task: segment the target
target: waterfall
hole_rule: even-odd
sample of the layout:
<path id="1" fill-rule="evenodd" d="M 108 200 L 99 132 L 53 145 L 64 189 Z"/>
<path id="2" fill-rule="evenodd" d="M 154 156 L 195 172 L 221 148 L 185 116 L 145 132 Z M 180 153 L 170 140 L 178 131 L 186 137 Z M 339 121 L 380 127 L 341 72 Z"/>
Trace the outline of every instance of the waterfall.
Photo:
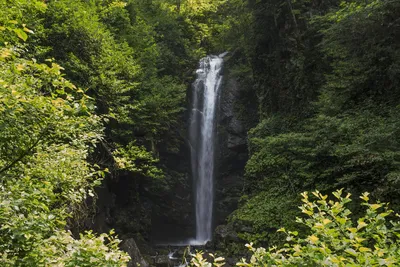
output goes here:
<path id="1" fill-rule="evenodd" d="M 218 100 L 218 96 L 222 78 L 221 73 L 224 53 L 219 56 L 208 56 L 200 60 L 199 68 L 196 72 L 198 77 L 193 84 L 192 107 L 189 137 L 191 145 L 191 154 L 192 174 L 194 179 L 195 191 L 196 231 L 196 238 L 190 243 L 195 244 L 204 244 L 212 238 L 212 226 L 214 191 L 213 187 L 214 167 L 214 160 L 215 126 L 216 108 Z"/>

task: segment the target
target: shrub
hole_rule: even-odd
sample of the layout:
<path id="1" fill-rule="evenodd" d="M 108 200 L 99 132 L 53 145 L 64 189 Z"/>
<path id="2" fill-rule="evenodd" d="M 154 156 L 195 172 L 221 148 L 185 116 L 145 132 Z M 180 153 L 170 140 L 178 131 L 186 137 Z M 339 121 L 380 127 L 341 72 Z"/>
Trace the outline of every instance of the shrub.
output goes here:
<path id="1" fill-rule="evenodd" d="M 356 219 L 351 217 L 352 212 L 345 205 L 352 201 L 349 194 L 342 196 L 342 189 L 333 193 L 335 200 L 328 200 L 328 196 L 316 191 L 312 193 L 316 199 L 311 201 L 307 192 L 302 194 L 303 203 L 299 208 L 308 217 L 295 219 L 297 222 L 307 227 L 309 231 L 304 239 L 297 231 L 289 231 L 283 228 L 277 230 L 286 234 L 286 244 L 280 248 L 274 246 L 267 249 L 263 248 L 254 248 L 252 243 L 246 245 L 252 253 L 250 260 L 243 259 L 236 265 L 245 267 L 260 266 L 388 266 L 398 266 L 400 262 L 400 228 L 399 215 L 390 210 L 387 203 L 369 203 L 368 192 L 361 195 L 362 205 L 365 209 L 364 215 Z M 200 259 L 197 254 L 191 265 L 211 266 L 209 262 Z"/>

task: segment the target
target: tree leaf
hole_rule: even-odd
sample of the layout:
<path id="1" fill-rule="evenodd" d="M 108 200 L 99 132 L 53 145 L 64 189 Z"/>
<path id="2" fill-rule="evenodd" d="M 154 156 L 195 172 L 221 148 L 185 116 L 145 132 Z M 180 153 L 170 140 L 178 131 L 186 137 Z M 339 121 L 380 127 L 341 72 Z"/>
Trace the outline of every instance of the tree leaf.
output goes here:
<path id="1" fill-rule="evenodd" d="M 12 30 L 17 34 L 18 37 L 24 41 L 26 41 L 28 37 L 28 35 L 21 29 L 16 29 Z"/>

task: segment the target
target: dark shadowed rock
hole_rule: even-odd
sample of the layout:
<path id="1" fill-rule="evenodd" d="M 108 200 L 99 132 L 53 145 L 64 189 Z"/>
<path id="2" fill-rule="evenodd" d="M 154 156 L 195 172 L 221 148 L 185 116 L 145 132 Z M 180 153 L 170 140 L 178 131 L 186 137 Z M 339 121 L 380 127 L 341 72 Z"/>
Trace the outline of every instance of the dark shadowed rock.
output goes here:
<path id="1" fill-rule="evenodd" d="M 240 240 L 237 235 L 232 226 L 233 225 L 227 224 L 229 225 L 222 225 L 218 226 L 215 230 L 215 238 L 218 239 L 223 239 L 227 241 L 236 241 L 234 242 L 240 241 Z"/>
<path id="2" fill-rule="evenodd" d="M 170 259 L 168 255 L 157 255 L 155 259 L 155 266 L 158 267 L 169 267 L 173 266 L 173 262 Z"/>
<path id="3" fill-rule="evenodd" d="M 235 78 L 230 75 L 228 66 L 225 70 L 222 88 L 221 89 L 220 101 L 218 113 L 218 121 L 217 130 L 218 136 L 217 141 L 216 170 L 216 186 L 215 223 L 218 225 L 223 224 L 226 218 L 231 212 L 237 208 L 237 204 L 240 197 L 243 186 L 243 177 L 245 164 L 248 158 L 247 145 L 247 135 L 248 127 L 245 121 L 245 117 L 240 111 L 240 99 L 242 91 L 241 86 Z"/>
<path id="4" fill-rule="evenodd" d="M 141 254 L 134 240 L 134 239 L 131 238 L 124 241 L 123 242 L 121 246 L 121 249 L 128 253 L 131 258 L 130 262 L 128 263 L 128 267 L 148 267 L 149 265 L 144 259 Z"/>

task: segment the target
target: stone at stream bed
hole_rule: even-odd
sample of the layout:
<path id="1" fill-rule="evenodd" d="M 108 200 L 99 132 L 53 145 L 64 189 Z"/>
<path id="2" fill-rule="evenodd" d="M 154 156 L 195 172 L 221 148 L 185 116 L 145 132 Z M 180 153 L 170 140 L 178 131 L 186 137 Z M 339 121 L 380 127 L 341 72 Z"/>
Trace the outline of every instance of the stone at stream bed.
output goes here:
<path id="1" fill-rule="evenodd" d="M 123 242 L 121 246 L 121 249 L 128 253 L 131 258 L 130 262 L 128 263 L 128 267 L 148 267 L 149 265 L 144 259 L 141 254 L 133 238 L 131 238 L 124 241 Z"/>
<path id="2" fill-rule="evenodd" d="M 158 267 L 170 267 L 174 266 L 173 262 L 171 260 L 168 255 L 157 255 L 155 259 L 155 266 Z"/>
<path id="3" fill-rule="evenodd" d="M 238 237 L 236 232 L 231 225 L 227 224 L 229 225 L 221 225 L 215 228 L 215 239 L 219 241 L 220 240 L 228 241 L 239 242 L 240 240 Z"/>

